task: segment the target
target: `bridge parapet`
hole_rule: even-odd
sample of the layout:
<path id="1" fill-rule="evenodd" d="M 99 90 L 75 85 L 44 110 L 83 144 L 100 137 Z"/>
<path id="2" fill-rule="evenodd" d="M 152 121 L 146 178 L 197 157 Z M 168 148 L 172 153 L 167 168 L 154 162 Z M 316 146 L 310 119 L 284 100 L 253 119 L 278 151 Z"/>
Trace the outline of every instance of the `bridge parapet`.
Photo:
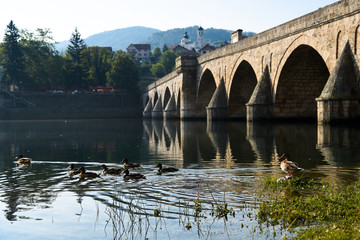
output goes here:
<path id="1" fill-rule="evenodd" d="M 301 33 L 321 26 L 338 20 L 344 18 L 360 13 L 360 1 L 356 0 L 344 0 L 319 9 L 318 10 L 290 21 L 247 38 L 242 39 L 232 44 L 223 47 L 217 50 L 201 56 L 198 59 L 199 64 L 221 57 L 255 48 Z"/>
<path id="2" fill-rule="evenodd" d="M 316 119 L 320 122 L 330 122 L 334 120 L 360 119 L 360 92 L 350 97 L 339 97 L 339 94 L 348 93 L 355 89 L 355 85 L 360 85 L 360 14 L 360 0 L 342 0 L 333 4 L 248 38 L 242 38 L 239 31 L 234 33 L 232 44 L 223 47 L 199 57 L 191 56 L 183 56 L 176 59 L 176 66 L 173 72 L 149 86 L 143 93 L 144 106 L 147 111 L 145 115 L 158 116 L 163 112 L 164 118 L 172 117 L 187 118 L 207 118 L 211 120 L 227 118 L 233 119 L 246 117 L 248 121 L 276 118 L 296 119 L 303 118 Z M 348 54 L 351 58 L 353 69 L 342 67 L 348 74 L 351 69 L 352 75 L 351 81 L 343 81 L 344 75 L 339 72 L 333 73 L 336 64 L 342 62 L 341 52 L 348 40 Z M 347 91 L 334 91 L 346 86 Z M 148 114 L 156 110 L 158 114 Z M 158 104 L 156 109 L 156 101 L 163 101 Z M 147 106 L 148 99 L 152 102 Z M 329 85 L 333 81 L 333 88 Z"/>
<path id="3" fill-rule="evenodd" d="M 194 70 L 197 66 L 198 64 L 197 57 L 195 56 L 179 56 L 176 60 L 175 64 L 176 70 L 178 73 L 190 70 Z"/>

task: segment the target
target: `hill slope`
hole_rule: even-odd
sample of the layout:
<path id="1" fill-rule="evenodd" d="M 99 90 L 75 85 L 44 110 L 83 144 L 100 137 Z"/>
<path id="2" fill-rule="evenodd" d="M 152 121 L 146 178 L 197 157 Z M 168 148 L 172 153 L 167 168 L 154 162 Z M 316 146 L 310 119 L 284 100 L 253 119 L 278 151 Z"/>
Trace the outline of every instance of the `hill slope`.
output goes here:
<path id="1" fill-rule="evenodd" d="M 92 35 L 84 40 L 87 46 L 101 46 L 106 47 L 111 46 L 114 51 L 121 49 L 124 50 L 128 47 L 130 43 L 138 43 L 147 40 L 152 34 L 161 30 L 156 29 L 138 26 L 134 26 L 136 27 L 131 27 L 113 30 L 100 33 Z M 56 49 L 61 52 L 66 50 L 69 43 L 69 41 L 64 41 L 56 44 Z"/>
<path id="2" fill-rule="evenodd" d="M 131 27 L 104 32 L 93 35 L 85 39 L 85 43 L 89 46 L 104 46 L 106 47 L 111 46 L 114 51 L 121 49 L 124 50 L 132 43 L 147 43 L 151 44 L 151 50 L 158 46 L 158 47 L 162 48 L 164 44 L 169 45 L 179 44 L 186 31 L 192 41 L 196 41 L 197 37 L 197 32 L 198 26 L 194 26 L 185 28 L 178 28 L 165 31 L 161 31 L 156 29 L 138 26 L 135 27 Z M 230 42 L 230 37 L 231 31 L 229 30 L 209 28 L 204 30 L 204 39 L 206 43 L 212 43 L 218 41 L 226 41 Z M 70 41 L 64 41 L 56 44 L 56 49 L 60 51 L 60 52 L 65 51 Z M 251 32 L 243 32 L 243 35 L 249 36 L 255 34 Z"/>

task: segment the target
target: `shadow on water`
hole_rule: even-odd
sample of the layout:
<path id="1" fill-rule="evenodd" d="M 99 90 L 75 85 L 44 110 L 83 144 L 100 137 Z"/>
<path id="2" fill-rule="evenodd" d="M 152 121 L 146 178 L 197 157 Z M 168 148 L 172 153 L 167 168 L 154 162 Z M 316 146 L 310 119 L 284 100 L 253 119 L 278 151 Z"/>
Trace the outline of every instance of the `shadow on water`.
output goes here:
<path id="1" fill-rule="evenodd" d="M 322 180 L 338 187 L 359 180 L 360 129 L 356 127 L 320 125 L 309 123 L 251 123 L 239 121 L 219 122 L 189 121 L 125 120 L 108 120 L 70 121 L 28 121 L 0 122 L 0 200 L 5 219 L 10 222 L 27 221 L 30 225 L 39 221 L 47 221 L 45 216 L 37 216 L 37 212 L 49 209 L 67 208 L 69 203 L 80 207 L 66 215 L 70 220 L 74 214 L 84 221 L 80 216 L 88 211 L 96 213 L 101 207 L 100 217 L 106 224 L 105 233 L 117 238 L 126 236 L 128 239 L 146 236 L 176 239 L 186 238 L 215 239 L 231 238 L 241 233 L 245 237 L 265 237 L 264 233 L 253 233 L 257 226 L 254 220 L 258 179 L 265 176 L 280 177 L 284 175 L 279 168 L 278 156 L 286 152 L 305 169 L 304 176 Z M 70 179 L 67 175 L 67 167 L 69 163 L 84 166 L 90 171 L 100 172 L 99 166 L 104 163 L 110 166 L 121 166 L 121 160 L 125 157 L 134 162 L 142 163 L 142 167 L 131 171 L 145 174 L 148 179 L 139 181 L 125 181 L 119 176 L 103 176 L 96 180 L 80 181 L 76 178 Z M 214 203 L 227 203 L 228 209 L 233 208 L 237 217 L 217 218 L 210 214 Z M 160 162 L 164 165 L 177 167 L 180 171 L 160 176 L 156 174 L 155 165 Z M 20 153 L 33 158 L 33 163 L 29 166 L 17 166 L 13 158 Z M 200 219 L 195 212 L 198 194 L 202 203 L 203 215 Z M 100 205 L 94 209 L 86 206 L 90 198 Z M 72 231 L 84 231 L 85 227 L 77 229 L 69 220 L 67 226 L 76 228 Z M 101 236 L 104 232 L 94 232 L 94 238 Z M 58 237 L 63 235 L 62 231 L 54 229 Z M 239 230 L 239 225 L 243 226 L 245 230 Z"/>

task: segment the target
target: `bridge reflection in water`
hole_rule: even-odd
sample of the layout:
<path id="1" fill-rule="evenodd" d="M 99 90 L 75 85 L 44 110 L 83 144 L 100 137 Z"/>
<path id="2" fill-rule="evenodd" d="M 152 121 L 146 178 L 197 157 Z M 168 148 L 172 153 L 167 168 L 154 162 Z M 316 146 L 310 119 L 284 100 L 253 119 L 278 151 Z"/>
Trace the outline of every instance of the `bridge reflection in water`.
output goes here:
<path id="1" fill-rule="evenodd" d="M 309 123 L 276 123 L 266 122 L 258 123 L 254 122 L 216 121 L 208 122 L 204 121 L 150 120 L 143 120 L 145 138 L 149 145 L 149 155 L 157 155 L 157 159 L 180 168 L 198 167 L 215 168 L 257 168 L 260 177 L 264 174 L 278 176 L 282 175 L 279 166 L 278 156 L 285 152 L 289 153 L 293 161 L 297 162 L 307 170 L 303 173 L 336 185 L 343 183 L 359 180 L 360 140 L 360 128 L 353 126 L 337 126 Z"/>

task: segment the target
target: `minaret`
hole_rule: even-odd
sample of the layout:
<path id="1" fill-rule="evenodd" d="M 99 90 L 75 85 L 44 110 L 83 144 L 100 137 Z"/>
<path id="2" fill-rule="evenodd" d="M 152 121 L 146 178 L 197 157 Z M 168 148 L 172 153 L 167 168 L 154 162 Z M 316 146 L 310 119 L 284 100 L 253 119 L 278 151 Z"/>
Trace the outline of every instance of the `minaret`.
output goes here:
<path id="1" fill-rule="evenodd" d="M 198 29 L 197 37 L 196 46 L 197 49 L 196 50 L 198 51 L 205 46 L 203 34 L 203 28 L 200 26 Z"/>

